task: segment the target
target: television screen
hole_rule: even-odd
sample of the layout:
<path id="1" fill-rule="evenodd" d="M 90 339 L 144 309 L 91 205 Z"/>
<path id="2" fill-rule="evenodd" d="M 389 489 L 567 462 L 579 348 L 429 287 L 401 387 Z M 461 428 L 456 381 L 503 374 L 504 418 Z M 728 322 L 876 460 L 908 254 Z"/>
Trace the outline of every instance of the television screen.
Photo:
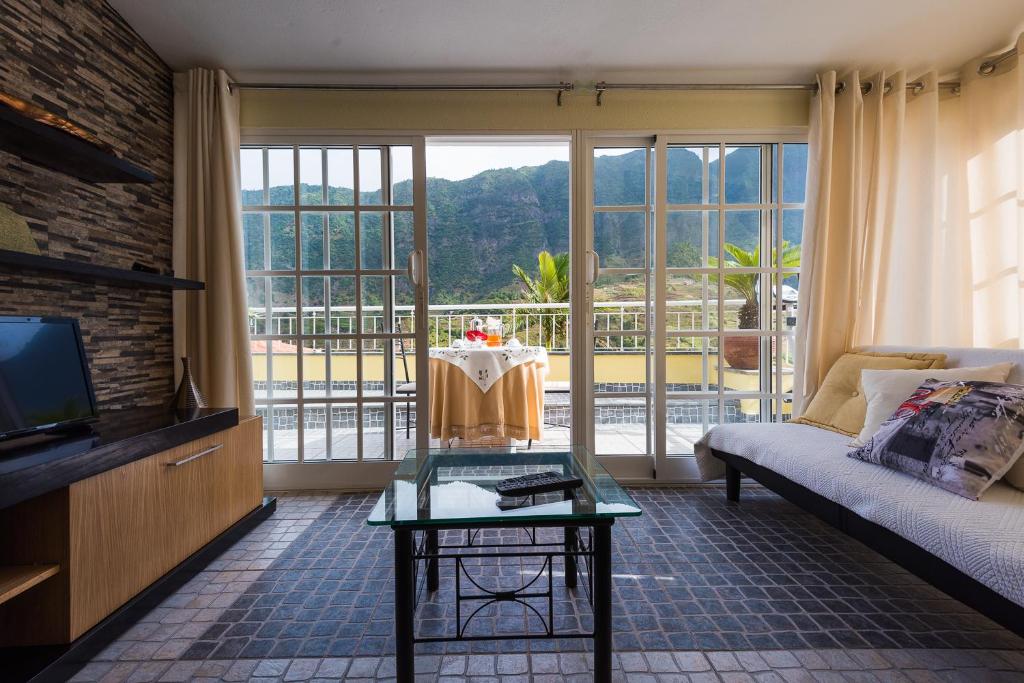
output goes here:
<path id="1" fill-rule="evenodd" d="M 0 317 L 0 438 L 58 427 L 62 425 L 89 420 L 96 417 L 95 401 L 80 332 L 76 320 L 60 318 Z"/>

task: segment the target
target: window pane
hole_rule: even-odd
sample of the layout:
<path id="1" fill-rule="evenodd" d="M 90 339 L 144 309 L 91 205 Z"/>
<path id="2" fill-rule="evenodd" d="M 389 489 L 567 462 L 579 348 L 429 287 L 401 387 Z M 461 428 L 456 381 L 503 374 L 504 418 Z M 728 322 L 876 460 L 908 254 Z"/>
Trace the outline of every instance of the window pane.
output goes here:
<path id="1" fill-rule="evenodd" d="M 717 204 L 720 200 L 720 181 L 721 163 L 719 158 L 721 149 L 717 146 L 708 148 L 709 174 L 709 184 L 708 191 L 710 204 Z"/>
<path id="2" fill-rule="evenodd" d="M 280 405 L 272 407 L 272 419 L 271 432 L 273 436 L 273 460 L 278 462 L 298 461 L 298 406 L 294 405 Z"/>
<path id="3" fill-rule="evenodd" d="M 264 270 L 266 266 L 265 261 L 265 220 L 266 214 L 260 213 L 243 213 L 243 228 L 245 248 L 245 269 L 250 270 Z"/>
<path id="4" fill-rule="evenodd" d="M 358 456 L 357 433 L 357 423 L 359 415 L 359 407 L 355 405 L 333 405 L 331 410 L 332 449 L 331 460 L 355 460 Z"/>
<path id="5" fill-rule="evenodd" d="M 413 169 L 412 148 L 407 146 L 390 147 L 390 176 L 392 197 L 390 203 L 396 205 L 412 205 L 412 187 Z"/>
<path id="6" fill-rule="evenodd" d="M 762 265 L 760 261 L 761 213 L 757 211 L 726 211 L 725 233 L 726 253 L 724 259 L 725 268 L 736 267 L 758 267 Z"/>
<path id="7" fill-rule="evenodd" d="M 646 200 L 645 186 L 646 182 L 646 149 L 596 149 L 594 153 L 594 205 L 599 206 L 630 205 L 643 205 Z"/>
<path id="8" fill-rule="evenodd" d="M 328 279 L 330 290 L 330 334 L 356 334 L 355 315 L 355 276 L 333 276 Z"/>
<path id="9" fill-rule="evenodd" d="M 408 256 L 415 249 L 414 236 L 414 217 L 412 212 L 404 211 L 402 212 L 392 212 L 391 217 L 394 248 L 392 267 L 398 269 L 406 269 Z"/>
<path id="10" fill-rule="evenodd" d="M 301 334 L 326 334 L 324 299 L 325 278 L 321 276 L 302 277 L 302 303 L 303 309 L 302 314 L 303 320 Z"/>
<path id="11" fill-rule="evenodd" d="M 705 275 L 669 275 L 667 279 L 667 293 L 665 331 L 683 331 L 716 329 L 717 313 L 717 277 Z"/>
<path id="12" fill-rule="evenodd" d="M 647 278 L 644 274 L 614 275 L 602 273 L 595 284 L 594 293 L 594 329 L 598 331 L 642 331 L 646 329 L 646 307 L 647 291 L 646 286 Z"/>
<path id="13" fill-rule="evenodd" d="M 295 399 L 297 395 L 297 345 L 295 339 L 267 341 L 262 347 L 265 353 L 269 350 L 271 356 L 270 363 L 270 373 L 268 387 L 271 396 L 278 399 Z M 296 424 L 294 420 L 286 425 L 294 429 Z M 292 418 L 296 417 L 294 413 L 290 413 Z M 275 429 L 279 426 L 275 423 Z"/>
<path id="14" fill-rule="evenodd" d="M 318 148 L 300 148 L 299 156 L 300 170 L 300 183 L 301 203 L 305 205 L 314 204 L 323 204 L 323 163 L 322 150 Z"/>
<path id="15" fill-rule="evenodd" d="M 761 146 L 726 147 L 725 172 L 725 200 L 727 204 L 742 203 L 759 203 L 761 199 Z"/>
<path id="16" fill-rule="evenodd" d="M 601 268 L 645 268 L 646 239 L 645 212 L 599 212 L 594 214 L 594 248 L 600 256 Z"/>
<path id="17" fill-rule="evenodd" d="M 641 395 L 636 398 L 596 398 L 594 404 L 595 452 L 599 454 L 641 455 L 647 453 L 648 416 L 646 398 Z"/>
<path id="18" fill-rule="evenodd" d="M 803 203 L 805 199 L 805 191 L 807 167 L 807 144 L 801 144 L 785 143 L 783 147 L 783 203 Z"/>
<path id="19" fill-rule="evenodd" d="M 367 404 L 362 406 L 363 456 L 363 460 L 380 460 L 386 457 L 386 442 L 385 438 L 388 406 L 381 404 Z"/>
<path id="20" fill-rule="evenodd" d="M 332 205 L 350 205 L 354 204 L 353 190 L 354 186 L 354 176 L 353 153 L 351 148 L 332 148 L 327 150 L 328 176 L 328 203 Z"/>
<path id="21" fill-rule="evenodd" d="M 270 213 L 271 261 L 270 266 L 272 270 L 294 270 L 296 265 L 295 254 L 295 218 L 293 213 Z"/>
<path id="22" fill-rule="evenodd" d="M 324 226 L 327 220 L 327 214 L 317 213 L 301 213 L 302 224 L 301 237 L 301 261 L 303 270 L 324 270 Z"/>
<path id="23" fill-rule="evenodd" d="M 667 341 L 666 368 L 665 382 L 667 392 L 672 393 L 715 390 L 717 383 L 716 373 L 718 340 L 714 338 L 690 337 L 670 337 Z"/>
<path id="24" fill-rule="evenodd" d="M 270 277 L 271 282 L 272 312 L 271 329 L 269 334 L 280 335 L 298 335 L 296 295 L 296 278 L 289 276 L 285 277 Z"/>
<path id="25" fill-rule="evenodd" d="M 694 453 L 693 445 L 707 431 L 717 423 L 718 401 L 702 399 L 695 400 L 669 399 L 666 405 L 666 445 L 668 454 L 681 455 L 690 455 Z"/>
<path id="26" fill-rule="evenodd" d="M 351 270 L 355 268 L 355 243 L 354 214 L 350 212 L 331 212 L 329 216 L 329 236 L 330 258 L 329 268 L 336 270 Z"/>
<path id="27" fill-rule="evenodd" d="M 361 282 L 362 316 L 362 332 L 366 334 L 375 334 L 390 331 L 385 329 L 383 317 L 383 308 L 385 292 L 384 284 L 385 276 L 364 276 L 360 278 Z"/>
<path id="28" fill-rule="evenodd" d="M 251 335 L 260 335 L 267 334 L 266 323 L 266 297 L 267 277 L 246 277 L 247 291 L 247 298 L 249 314 L 249 327 Z"/>
<path id="29" fill-rule="evenodd" d="M 265 204 L 264 189 L 264 177 L 263 152 L 261 148 L 242 148 L 240 152 L 240 171 L 242 202 L 242 206 L 255 206 Z"/>
<path id="30" fill-rule="evenodd" d="M 290 148 L 273 148 L 268 151 L 269 181 L 269 205 L 295 205 L 294 180 L 294 151 Z"/>
<path id="31" fill-rule="evenodd" d="M 383 200 L 381 177 L 382 170 L 381 165 L 381 150 L 377 148 L 359 148 L 359 177 L 360 203 L 369 205 L 382 204 Z"/>
<path id="32" fill-rule="evenodd" d="M 666 217 L 666 267 L 691 268 L 704 266 L 702 257 L 704 246 L 704 218 L 711 212 L 693 211 L 669 211 Z"/>
<path id="33" fill-rule="evenodd" d="M 325 344 L 321 341 L 305 340 L 302 345 L 302 383 L 304 400 L 315 399 L 321 399 L 327 395 L 327 356 Z"/>
<path id="34" fill-rule="evenodd" d="M 360 269 L 381 269 L 385 267 L 384 260 L 383 222 L 381 213 L 360 213 L 360 248 L 361 256 Z"/>
<path id="35" fill-rule="evenodd" d="M 702 204 L 703 148 L 668 147 L 667 184 L 667 201 L 671 204 Z"/>
<path id="36" fill-rule="evenodd" d="M 321 404 L 319 405 L 305 405 L 302 410 L 304 431 L 303 438 L 303 461 L 324 461 L 328 458 L 326 437 L 328 406 Z"/>

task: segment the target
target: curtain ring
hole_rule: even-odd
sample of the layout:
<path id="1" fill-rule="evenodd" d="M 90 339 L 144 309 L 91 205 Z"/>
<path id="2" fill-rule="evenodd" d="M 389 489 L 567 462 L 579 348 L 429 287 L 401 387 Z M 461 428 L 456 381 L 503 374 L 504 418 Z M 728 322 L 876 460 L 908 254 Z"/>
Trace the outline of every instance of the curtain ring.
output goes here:
<path id="1" fill-rule="evenodd" d="M 995 61 L 986 61 L 981 64 L 977 70 L 979 74 L 985 76 L 990 75 L 995 72 L 997 66 Z"/>
<path id="2" fill-rule="evenodd" d="M 839 95 L 846 91 L 846 85 L 845 81 L 840 81 L 836 86 L 834 95 Z"/>
<path id="3" fill-rule="evenodd" d="M 911 84 L 911 91 L 914 96 L 919 95 L 925 88 L 925 83 L 921 81 L 917 81 Z"/>
<path id="4" fill-rule="evenodd" d="M 862 95 L 866 95 L 870 93 L 873 89 L 873 83 L 869 82 L 861 83 L 861 89 Z"/>
<path id="5" fill-rule="evenodd" d="M 883 88 L 883 95 L 889 95 L 893 89 L 893 85 L 891 81 L 885 81 Z"/>

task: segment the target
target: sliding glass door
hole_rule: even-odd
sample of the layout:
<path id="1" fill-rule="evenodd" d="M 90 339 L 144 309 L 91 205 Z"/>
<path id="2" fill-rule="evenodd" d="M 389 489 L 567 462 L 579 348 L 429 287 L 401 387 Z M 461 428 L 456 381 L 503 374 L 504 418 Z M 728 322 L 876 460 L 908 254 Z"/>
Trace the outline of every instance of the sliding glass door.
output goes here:
<path id="1" fill-rule="evenodd" d="M 395 465 L 409 448 L 427 445 L 426 421 L 415 418 L 425 413 L 425 386 L 416 379 L 426 377 L 426 261 L 424 153 L 423 138 L 328 138 L 285 140 L 271 138 L 246 142 L 241 151 L 243 219 L 256 410 L 264 417 L 264 449 L 268 486 L 302 486 L 314 481 L 326 486 L 382 485 Z"/>
<path id="2" fill-rule="evenodd" d="M 790 416 L 793 373 L 793 338 L 796 314 L 807 148 L 801 136 L 664 136 L 636 138 L 594 137 L 586 142 L 585 273 L 583 293 L 589 326 L 580 330 L 588 374 L 585 386 L 586 442 L 617 476 L 681 481 L 697 479 L 693 445 L 708 429 L 721 422 L 783 421 Z"/>

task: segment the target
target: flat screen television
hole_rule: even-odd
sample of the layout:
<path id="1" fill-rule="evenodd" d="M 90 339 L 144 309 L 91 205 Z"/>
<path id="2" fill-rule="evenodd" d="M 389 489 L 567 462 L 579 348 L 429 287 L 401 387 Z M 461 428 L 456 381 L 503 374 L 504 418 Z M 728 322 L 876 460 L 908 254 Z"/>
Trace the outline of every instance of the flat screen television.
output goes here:
<path id="1" fill-rule="evenodd" d="M 18 317 L 0 316 L 0 440 L 41 432 L 58 431 L 97 419 L 97 408 L 81 334 L 77 321 L 73 319 L 53 317 Z"/>

